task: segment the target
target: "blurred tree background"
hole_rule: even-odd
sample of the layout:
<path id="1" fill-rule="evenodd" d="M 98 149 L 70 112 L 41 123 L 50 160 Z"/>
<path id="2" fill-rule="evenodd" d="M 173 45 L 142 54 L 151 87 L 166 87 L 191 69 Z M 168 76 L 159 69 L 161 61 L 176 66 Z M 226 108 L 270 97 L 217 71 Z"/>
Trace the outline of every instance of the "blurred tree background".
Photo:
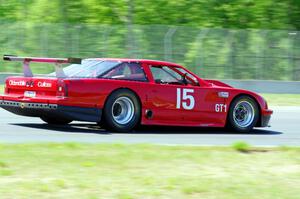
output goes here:
<path id="1" fill-rule="evenodd" d="M 181 25 L 197 27 L 243 29 L 249 28 L 258 29 L 283 29 L 296 30 L 300 29 L 300 0 L 208 0 L 142 0 L 50 0 L 0 0 L 0 15 L 1 21 L 17 22 L 50 23 L 70 23 L 75 24 L 79 23 L 98 24 L 120 25 L 129 23 L 143 25 L 161 24 L 164 25 Z"/>
<path id="2" fill-rule="evenodd" d="M 187 0 L 74 0 L 0 0 L 0 53 L 37 56 L 55 56 L 104 57 L 128 57 L 158 59 L 177 62 L 183 64 L 202 76 L 210 78 L 257 79 L 300 80 L 300 40 L 299 36 L 300 22 L 300 0 Z M 11 64 L 5 63 L 5 67 L 1 67 L 1 71 L 12 71 Z M 37 72 L 48 72 L 48 69 L 36 68 Z M 15 67 L 13 71 L 20 71 L 20 67 Z"/>

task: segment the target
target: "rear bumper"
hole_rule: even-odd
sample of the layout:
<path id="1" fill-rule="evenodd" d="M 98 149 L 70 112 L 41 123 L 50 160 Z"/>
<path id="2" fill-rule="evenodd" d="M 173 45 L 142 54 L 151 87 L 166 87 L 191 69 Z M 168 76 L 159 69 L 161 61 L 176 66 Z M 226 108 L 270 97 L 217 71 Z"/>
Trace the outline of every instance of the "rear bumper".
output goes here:
<path id="1" fill-rule="evenodd" d="M 67 106 L 55 104 L 30 102 L 14 101 L 0 100 L 0 107 L 8 111 L 18 115 L 34 117 L 52 117 L 66 119 L 81 121 L 99 122 L 102 114 L 102 110 L 98 108 L 74 107 L 76 106 Z"/>

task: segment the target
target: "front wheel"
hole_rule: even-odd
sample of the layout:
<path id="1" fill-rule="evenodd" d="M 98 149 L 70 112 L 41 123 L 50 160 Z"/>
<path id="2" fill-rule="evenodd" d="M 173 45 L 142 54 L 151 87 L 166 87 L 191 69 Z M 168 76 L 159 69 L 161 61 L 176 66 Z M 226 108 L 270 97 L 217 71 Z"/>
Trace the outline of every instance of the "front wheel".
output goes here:
<path id="1" fill-rule="evenodd" d="M 116 131 L 119 132 L 126 132 L 130 131 L 138 124 L 140 120 L 141 112 L 140 104 L 135 94 L 129 90 L 127 89 L 121 89 L 112 93 L 108 98 L 104 107 L 103 114 L 104 119 L 103 124 L 106 127 L 110 130 Z"/>
<path id="2" fill-rule="evenodd" d="M 259 111 L 257 103 L 250 97 L 248 96 L 241 96 L 235 99 L 234 99 L 230 106 L 230 108 L 228 118 L 228 126 L 232 129 L 239 132 L 245 133 L 251 131 L 256 124 L 259 118 Z"/>

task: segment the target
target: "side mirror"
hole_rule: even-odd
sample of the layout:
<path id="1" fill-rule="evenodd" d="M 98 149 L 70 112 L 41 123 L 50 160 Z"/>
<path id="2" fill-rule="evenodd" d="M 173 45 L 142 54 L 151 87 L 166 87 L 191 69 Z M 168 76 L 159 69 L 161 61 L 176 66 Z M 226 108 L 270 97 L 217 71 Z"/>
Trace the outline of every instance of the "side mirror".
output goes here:
<path id="1" fill-rule="evenodd" d="M 164 82 L 160 79 L 155 79 L 155 83 L 162 84 Z"/>

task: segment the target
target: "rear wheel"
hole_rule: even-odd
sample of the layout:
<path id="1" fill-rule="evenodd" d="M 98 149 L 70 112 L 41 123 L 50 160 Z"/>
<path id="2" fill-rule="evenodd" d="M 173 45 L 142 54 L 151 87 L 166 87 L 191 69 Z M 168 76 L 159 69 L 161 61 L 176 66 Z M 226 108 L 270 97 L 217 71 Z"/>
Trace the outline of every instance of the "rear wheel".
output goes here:
<path id="1" fill-rule="evenodd" d="M 248 96 L 241 96 L 235 99 L 234 99 L 230 106 L 230 108 L 228 118 L 228 126 L 234 130 L 239 132 L 243 132 L 243 133 L 251 131 L 256 124 L 258 120 L 259 116 L 259 111 L 257 103 L 250 97 Z"/>
<path id="2" fill-rule="evenodd" d="M 120 89 L 110 95 L 107 100 L 103 111 L 103 115 L 104 119 L 103 124 L 107 129 L 120 132 L 126 132 L 130 131 L 139 123 L 141 114 L 140 108 L 140 104 L 135 94 L 129 90 L 127 89 Z"/>
<path id="3" fill-rule="evenodd" d="M 50 124 L 60 125 L 64 125 L 68 124 L 72 122 L 72 120 L 64 119 L 55 118 L 51 117 L 41 117 L 41 121 L 42 120 L 47 123 Z"/>

